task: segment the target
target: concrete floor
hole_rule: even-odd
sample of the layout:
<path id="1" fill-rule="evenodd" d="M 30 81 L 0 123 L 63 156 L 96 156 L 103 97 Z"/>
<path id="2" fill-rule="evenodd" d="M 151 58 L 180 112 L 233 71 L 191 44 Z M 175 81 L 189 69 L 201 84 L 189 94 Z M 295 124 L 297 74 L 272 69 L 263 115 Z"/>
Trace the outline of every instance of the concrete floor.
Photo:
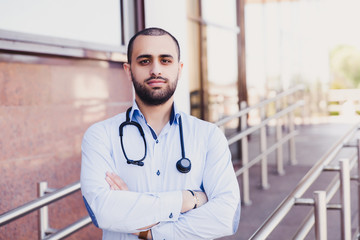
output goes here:
<path id="1" fill-rule="evenodd" d="M 275 152 L 269 156 L 269 180 L 270 188 L 266 190 L 260 189 L 260 166 L 256 165 L 250 171 L 250 186 L 251 184 L 250 196 L 252 203 L 250 206 L 242 206 L 241 218 L 238 230 L 236 234 L 232 236 L 220 238 L 224 240 L 238 240 L 249 239 L 252 235 L 262 224 L 267 218 L 288 195 L 316 162 L 352 127 L 352 124 L 338 123 L 327 123 L 323 124 L 317 124 L 296 126 L 300 133 L 296 137 L 296 156 L 298 164 L 294 166 L 289 164 L 287 148 L 287 143 L 284 146 L 285 175 L 280 176 L 275 173 L 276 169 L 275 162 Z M 282 240 L 292 239 L 294 234 L 305 217 L 312 207 L 307 206 L 295 206 L 275 230 L 270 235 L 267 239 Z M 341 239 L 340 216 L 340 211 L 334 210 L 328 210 L 328 240 L 337 240 Z M 330 180 L 338 173 L 334 172 L 324 172 L 303 196 L 311 198 L 315 190 L 325 190 Z M 352 219 L 353 233 L 357 225 L 357 185 L 354 181 L 351 183 L 352 207 Z M 256 134 L 251 137 L 249 144 L 250 153 L 258 151 L 259 140 Z M 346 148 L 340 152 L 335 161 L 341 157 L 345 157 L 356 152 L 354 148 Z M 314 228 L 305 239 L 315 239 Z M 336 194 L 330 203 L 339 203 L 339 194 Z M 269 129 L 270 136 L 268 140 L 271 142 L 271 129 Z"/>

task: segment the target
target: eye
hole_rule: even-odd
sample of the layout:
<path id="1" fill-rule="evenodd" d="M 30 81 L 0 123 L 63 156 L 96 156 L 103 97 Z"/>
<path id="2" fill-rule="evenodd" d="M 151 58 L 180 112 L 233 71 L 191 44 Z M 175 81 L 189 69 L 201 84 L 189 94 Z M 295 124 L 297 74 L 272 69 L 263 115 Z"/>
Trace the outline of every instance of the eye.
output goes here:
<path id="1" fill-rule="evenodd" d="M 165 58 L 161 59 L 161 62 L 164 64 L 171 64 L 172 62 L 172 60 L 168 58 Z"/>
<path id="2" fill-rule="evenodd" d="M 141 65 L 146 65 L 150 63 L 150 60 L 148 59 L 141 59 L 143 60 L 139 60 L 138 63 Z"/>

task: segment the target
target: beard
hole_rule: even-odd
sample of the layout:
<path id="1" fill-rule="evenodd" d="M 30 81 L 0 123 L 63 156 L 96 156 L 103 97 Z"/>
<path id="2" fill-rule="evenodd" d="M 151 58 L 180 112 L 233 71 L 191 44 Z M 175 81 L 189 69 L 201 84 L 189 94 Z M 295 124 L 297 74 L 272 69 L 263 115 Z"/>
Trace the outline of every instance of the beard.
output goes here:
<path id="1" fill-rule="evenodd" d="M 151 77 L 145 80 L 144 83 L 140 83 L 133 75 L 131 71 L 131 76 L 134 88 L 137 95 L 142 101 L 145 104 L 151 106 L 156 106 L 161 105 L 168 101 L 173 95 L 176 89 L 178 80 L 178 74 L 176 77 L 175 81 L 171 82 L 167 78 L 159 77 Z M 166 88 L 156 88 L 150 89 L 146 86 L 146 82 L 153 79 L 162 79 L 169 83 L 169 84 L 164 87 Z"/>

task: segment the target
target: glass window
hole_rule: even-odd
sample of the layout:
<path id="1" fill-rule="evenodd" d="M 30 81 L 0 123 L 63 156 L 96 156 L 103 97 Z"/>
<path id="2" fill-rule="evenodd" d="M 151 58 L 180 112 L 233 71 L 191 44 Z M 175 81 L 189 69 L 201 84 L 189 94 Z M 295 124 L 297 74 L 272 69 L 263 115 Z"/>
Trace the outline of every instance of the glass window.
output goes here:
<path id="1" fill-rule="evenodd" d="M 0 29 L 32 34 L 89 42 L 113 46 L 119 46 L 120 42 L 120 10 L 119 1 L 115 0 L 99 1 L 101 0 L 57 0 L 53 1 L 45 0 L 4 0 L 0 2 Z"/>
<path id="2" fill-rule="evenodd" d="M 137 7 L 144 7 L 134 4 L 134 0 L 50 0 L 0 0 L 0 45 L 2 49 L 47 53 L 54 51 L 54 54 L 58 54 L 64 48 L 64 55 L 69 55 L 69 49 L 73 50 L 73 54 L 77 56 L 79 51 L 84 49 L 87 50 L 125 53 L 125 47 L 130 35 L 134 34 L 136 30 L 136 13 Z M 33 46 L 34 44 L 38 44 L 39 48 Z M 12 44 L 14 40 L 16 44 Z"/>
<path id="3" fill-rule="evenodd" d="M 206 24 L 207 22 L 206 29 L 207 61 L 208 95 L 209 121 L 216 121 L 224 116 L 227 116 L 236 113 L 238 110 L 238 72 L 237 37 L 239 30 L 237 24 L 236 0 L 225 0 L 221 1 L 215 0 L 209 0 L 205 1 L 202 1 L 202 16 Z"/>

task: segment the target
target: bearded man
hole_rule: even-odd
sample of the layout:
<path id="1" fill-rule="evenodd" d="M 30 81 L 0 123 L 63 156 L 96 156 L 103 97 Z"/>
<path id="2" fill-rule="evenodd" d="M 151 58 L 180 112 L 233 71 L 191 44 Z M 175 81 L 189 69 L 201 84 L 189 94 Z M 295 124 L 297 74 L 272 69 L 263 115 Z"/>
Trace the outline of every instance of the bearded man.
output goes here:
<path id="1" fill-rule="evenodd" d="M 104 121 L 92 125 L 85 133 L 82 144 L 81 188 L 85 204 L 94 224 L 103 230 L 103 239 L 107 240 L 118 239 L 212 239 L 236 233 L 240 216 L 240 196 L 238 183 L 234 171 L 227 141 L 221 130 L 213 124 L 196 118 L 178 110 L 174 102 L 174 93 L 184 65 L 180 60 L 180 49 L 178 41 L 168 32 L 159 28 L 148 28 L 137 33 L 128 43 L 128 63 L 124 63 L 124 69 L 135 90 L 135 97 L 132 107 L 125 112 Z"/>

